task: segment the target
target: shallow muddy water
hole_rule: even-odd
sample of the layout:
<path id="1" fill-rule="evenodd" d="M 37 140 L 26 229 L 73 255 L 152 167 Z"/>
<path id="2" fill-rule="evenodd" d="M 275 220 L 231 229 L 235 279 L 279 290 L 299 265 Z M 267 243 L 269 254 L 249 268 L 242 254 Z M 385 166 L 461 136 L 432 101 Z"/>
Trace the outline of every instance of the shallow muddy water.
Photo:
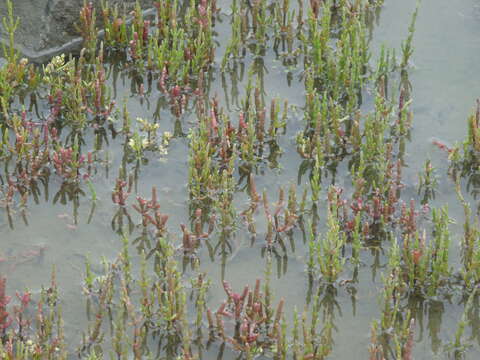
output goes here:
<path id="1" fill-rule="evenodd" d="M 145 81 L 146 96 L 138 95 L 138 87 L 123 69 L 115 77 L 115 64 L 107 77 L 117 104 L 125 103 L 132 118 L 158 119 L 158 133 L 171 132 L 173 136 L 164 155 L 147 153 L 145 162 L 140 165 L 123 157 L 123 138 L 112 139 L 108 134 L 110 144 L 99 152 L 109 165 L 100 167 L 92 177 L 97 199 L 91 220 L 92 195 L 87 186 L 82 184 L 83 195 L 77 192 L 78 202 L 55 197 L 61 189 L 61 180 L 53 174 L 49 177 L 48 193 L 43 188 L 37 205 L 30 201 L 26 213 L 28 224 L 23 221 L 19 210 L 14 214 L 11 228 L 4 209 L 0 207 L 0 273 L 8 277 L 7 290 L 11 293 L 29 288 L 35 295 L 43 284 L 48 284 L 53 266 L 58 280 L 68 343 L 75 349 L 87 324 L 84 299 L 81 295 L 86 257 L 90 259 L 94 272 L 102 273 L 101 259 L 114 260 L 122 246 L 121 238 L 112 222 L 117 206 L 111 202 L 111 194 L 122 163 L 137 179 L 128 202 L 133 202 L 134 195 L 149 196 L 151 187 L 156 185 L 162 213 L 169 214 L 168 227 L 170 240 L 181 245 L 180 223 L 191 223 L 192 211 L 188 193 L 189 130 L 195 122 L 193 106 L 177 119 L 159 90 Z M 423 0 L 420 4 L 414 37 L 414 50 L 409 76 L 412 87 L 413 123 L 410 140 L 406 145 L 403 199 L 417 198 L 418 174 L 429 157 L 438 175 L 438 189 L 432 207 L 448 204 L 449 216 L 456 221 L 451 226 L 451 266 L 456 270 L 460 265 L 459 242 L 462 236 L 463 209 L 456 196 L 453 181 L 447 176 L 448 166 L 447 155 L 432 143 L 435 139 L 450 145 L 463 141 L 467 132 L 467 119 L 480 95 L 480 36 L 480 3 L 474 0 Z M 380 317 L 380 294 L 388 247 L 371 249 L 362 253 L 362 262 L 357 274 L 349 264 L 341 275 L 341 280 L 356 279 L 334 289 L 316 282 L 309 284 L 306 264 L 308 257 L 308 231 L 297 226 L 285 240 L 285 251 L 279 248 L 269 262 L 263 248 L 267 225 L 263 214 L 256 219 L 257 234 L 253 239 L 240 218 L 227 246 L 219 244 L 220 234 L 215 233 L 197 253 L 199 267 L 213 283 L 208 294 L 208 306 L 216 309 L 226 296 L 221 281 L 227 279 L 235 290 L 260 278 L 264 279 L 269 268 L 274 299 L 285 298 L 285 315 L 290 322 L 294 308 L 302 311 L 317 295 L 321 304 L 321 314 L 332 319 L 334 344 L 331 359 L 368 359 L 371 321 Z M 307 185 L 307 176 L 299 177 L 299 164 L 303 161 L 296 150 L 295 135 L 303 128 L 305 93 L 301 64 L 286 70 L 270 48 L 262 59 L 265 104 L 273 98 L 288 99 L 289 107 L 286 131 L 278 140 L 280 151 L 264 160 L 255 171 L 256 186 L 260 193 L 265 189 L 271 201 L 276 201 L 278 188 L 296 184 L 298 198 Z M 449 359 L 444 349 L 453 338 L 465 306 L 454 289 L 448 296 L 420 300 L 413 297 L 408 305 L 416 321 L 414 359 Z M 228 0 L 217 2 L 222 9 L 215 27 L 218 43 L 209 91 L 235 120 L 244 95 L 247 71 L 256 59 L 247 56 L 237 79 L 230 73 L 220 74 L 219 68 L 230 30 Z M 372 29 L 373 62 L 377 60 L 381 43 L 400 52 L 400 44 L 408 36 L 408 27 L 416 4 L 415 0 L 385 0 Z M 463 359 L 477 359 L 480 355 L 479 314 L 465 330 L 470 346 Z M 235 211 L 239 213 L 248 208 L 247 178 L 236 171 Z M 348 187 L 350 183 L 347 167 L 341 165 L 335 177 L 335 184 Z M 219 347 L 218 343 L 203 353 L 203 359 L 216 358 Z M 476 200 L 464 186 L 463 192 L 473 209 L 477 208 Z M 324 222 L 326 201 L 319 200 L 320 225 Z M 222 359 L 236 359 L 238 355 L 227 347 Z M 141 234 L 136 227 L 127 235 L 132 241 Z M 368 108 L 372 100 L 366 92 L 364 107 Z M 133 223 L 138 224 L 141 218 L 132 210 Z M 192 274 L 191 266 L 185 265 L 185 274 Z M 135 253 L 133 263 L 139 264 L 139 256 Z M 48 109 L 40 109 L 45 117 Z"/>

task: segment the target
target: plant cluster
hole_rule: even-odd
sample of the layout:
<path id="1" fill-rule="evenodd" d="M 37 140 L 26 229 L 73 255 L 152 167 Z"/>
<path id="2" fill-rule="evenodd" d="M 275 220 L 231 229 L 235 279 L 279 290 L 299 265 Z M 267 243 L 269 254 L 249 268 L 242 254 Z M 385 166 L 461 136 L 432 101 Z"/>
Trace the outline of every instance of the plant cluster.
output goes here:
<path id="1" fill-rule="evenodd" d="M 85 1 L 76 27 L 85 41 L 78 55 L 58 55 L 42 66 L 32 65 L 14 49 L 14 31 L 19 27 L 11 1 L 7 0 L 7 15 L 3 23 L 9 42 L 2 48 L 6 62 L 0 69 L 0 207 L 13 231 L 18 211 L 27 225 L 32 203 L 73 204 L 73 229 L 77 228 L 87 189 L 91 196 L 87 224 L 94 220 L 102 197 L 111 195 L 109 225 L 123 241 L 122 250 L 115 260 L 103 260 L 100 268 L 86 260 L 83 286 L 87 323 L 79 346 L 64 333 L 65 306 L 53 272 L 51 283 L 37 294 L 27 289 L 8 296 L 6 277 L 0 276 L 0 358 L 9 360 L 66 359 L 75 354 L 85 359 L 203 359 L 218 351 L 218 357 L 257 358 L 320 360 L 335 357 L 336 315 L 342 315 L 340 303 L 350 296 L 354 316 L 370 258 L 373 286 L 379 286 L 379 318 L 371 323 L 370 359 L 414 359 L 415 334 L 427 324 L 434 353 L 444 350 L 457 359 L 469 348 L 465 329 L 470 325 L 472 338 L 480 339 L 477 288 L 480 283 L 480 227 L 473 218 L 468 196 L 462 196 L 462 180 L 466 179 L 468 191 L 476 195 L 480 146 L 480 101 L 469 119 L 468 135 L 463 144 L 449 147 L 436 140 L 436 145 L 449 153 L 450 169 L 464 214 L 460 269 L 455 268 L 451 248 L 455 240 L 447 207 L 430 207 L 441 179 L 433 161 L 427 160 L 419 176 L 418 190 L 412 191 L 403 175 L 408 159 L 405 152 L 413 125 L 411 85 L 408 76 L 417 11 L 413 16 L 399 57 L 383 46 L 375 63 L 370 48 L 372 26 L 381 9 L 382 0 L 313 0 L 307 1 L 233 0 L 229 16 L 218 8 L 215 0 L 157 0 L 153 11 L 143 11 L 139 1 L 130 13 L 103 0 L 100 7 Z M 265 281 L 234 290 L 225 269 L 243 248 L 242 235 L 250 238 L 249 261 L 259 255 L 266 263 Z M 307 272 L 295 275 L 307 288 L 303 312 L 299 313 L 284 297 L 274 300 L 271 276 L 275 260 L 279 279 L 287 273 L 287 261 L 300 262 Z M 186 195 L 179 201 L 187 217 L 179 220 L 164 203 L 168 191 L 156 172 L 158 162 L 184 171 Z M 275 68 L 271 62 L 279 62 L 290 87 L 295 75 L 304 102 L 299 105 L 270 92 L 266 75 Z M 454 289 L 464 310 L 453 340 L 442 347 L 438 324 Z M 14 272 L 30 259 L 43 258 L 44 246 L 16 255 L 1 249 L 0 268 Z M 223 286 L 225 300 L 216 305 L 210 297 L 213 284 Z M 205 261 L 220 262 L 220 279 L 211 279 Z M 292 162 L 298 171 L 297 184 L 283 181 Z M 118 88 L 130 86 L 131 97 L 119 102 Z M 221 81 L 225 94 L 214 94 L 211 85 Z M 174 159 L 179 147 L 183 147 L 185 159 Z M 228 19 L 226 40 L 216 29 L 225 29 Z M 154 116 L 147 115 L 155 98 Z M 227 90 L 227 75 L 231 81 L 231 94 Z M 381 268 L 381 283 L 375 282 Z"/>

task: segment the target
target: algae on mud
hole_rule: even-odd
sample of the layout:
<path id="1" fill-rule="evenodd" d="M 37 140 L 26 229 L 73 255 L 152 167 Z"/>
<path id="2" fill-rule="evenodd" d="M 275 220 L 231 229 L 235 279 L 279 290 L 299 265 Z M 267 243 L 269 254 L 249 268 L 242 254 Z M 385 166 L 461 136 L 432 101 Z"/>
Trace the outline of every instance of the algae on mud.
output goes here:
<path id="1" fill-rule="evenodd" d="M 446 152 L 433 152 L 431 163 L 415 154 L 423 145 L 410 141 L 423 126 L 416 121 L 416 86 L 420 81 L 415 63 L 414 28 L 421 26 L 424 1 L 416 19 L 415 2 L 369 1 L 188 1 L 156 0 L 155 18 L 143 18 L 141 3 L 136 6 L 129 25 L 121 11 L 105 4 L 99 12 L 86 2 L 78 17 L 85 48 L 77 57 L 58 56 L 40 69 L 5 47 L 7 63 L 0 71 L 1 143 L 0 197 L 6 225 L 0 232 L 3 243 L 0 252 L 0 353 L 6 359 L 49 358 L 220 358 L 318 359 L 363 357 L 372 359 L 451 358 L 476 358 L 478 352 L 479 229 L 472 218 L 474 180 L 469 180 L 476 163 L 478 112 L 471 115 L 469 135 L 461 148 L 448 145 L 453 179 L 447 178 Z M 377 32 L 398 17 L 386 14 L 393 10 L 407 15 L 402 21 L 403 40 L 399 54 L 385 47 L 374 53 Z M 408 175 L 422 172 L 420 194 Z M 452 224 L 451 215 L 465 228 Z M 105 38 L 96 36 L 102 27 Z M 11 15 L 6 24 L 16 23 Z"/>

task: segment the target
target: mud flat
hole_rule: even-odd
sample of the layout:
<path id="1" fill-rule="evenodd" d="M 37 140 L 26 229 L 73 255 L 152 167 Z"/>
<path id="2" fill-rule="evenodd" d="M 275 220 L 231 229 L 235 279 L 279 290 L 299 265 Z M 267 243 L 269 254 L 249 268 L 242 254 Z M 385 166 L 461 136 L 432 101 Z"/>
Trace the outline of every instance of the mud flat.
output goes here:
<path id="1" fill-rule="evenodd" d="M 36 0 L 35 5 L 36 11 L 32 11 L 32 0 L 14 0 L 13 9 L 15 16 L 21 19 L 16 32 L 16 47 L 21 53 L 32 61 L 37 62 L 44 62 L 53 56 L 66 52 L 74 50 L 81 45 L 81 40 L 78 35 L 75 25 L 78 20 L 80 8 L 83 4 L 83 0 Z M 125 6 L 127 10 L 133 9 L 136 0 L 110 0 L 109 3 L 121 7 Z M 153 0 L 141 0 L 140 3 L 143 9 L 147 10 L 153 6 Z M 4 17 L 7 12 L 5 1 L 0 1 L 0 17 Z M 5 42 L 6 35 L 2 25 L 0 27 L 0 41 Z M 93 2 L 99 15 L 101 1 L 97 0 Z"/>

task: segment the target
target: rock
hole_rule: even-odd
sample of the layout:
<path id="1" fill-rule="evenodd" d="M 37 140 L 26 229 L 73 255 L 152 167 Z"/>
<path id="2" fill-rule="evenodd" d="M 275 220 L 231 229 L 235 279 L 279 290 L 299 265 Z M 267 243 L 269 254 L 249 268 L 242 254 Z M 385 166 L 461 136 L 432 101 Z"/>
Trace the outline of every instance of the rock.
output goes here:
<path id="1" fill-rule="evenodd" d="M 16 48 L 25 56 L 36 62 L 43 62 L 55 55 L 73 49 L 81 44 L 81 40 L 76 30 L 75 25 L 79 20 L 79 14 L 80 10 L 83 5 L 83 0 L 12 0 L 14 13 L 14 16 L 20 18 L 20 23 L 15 34 Z M 135 0 L 109 0 L 111 6 L 118 5 L 120 9 L 124 5 L 130 11 L 135 5 Z M 144 10 L 153 7 L 154 0 L 139 0 L 140 4 Z M 0 16 L 3 17 L 7 14 L 6 0 L 0 0 Z M 2 24 L 0 31 L 0 40 L 4 42 L 8 40 L 7 34 Z M 97 10 L 97 18 L 100 18 L 100 0 L 93 1 Z"/>

